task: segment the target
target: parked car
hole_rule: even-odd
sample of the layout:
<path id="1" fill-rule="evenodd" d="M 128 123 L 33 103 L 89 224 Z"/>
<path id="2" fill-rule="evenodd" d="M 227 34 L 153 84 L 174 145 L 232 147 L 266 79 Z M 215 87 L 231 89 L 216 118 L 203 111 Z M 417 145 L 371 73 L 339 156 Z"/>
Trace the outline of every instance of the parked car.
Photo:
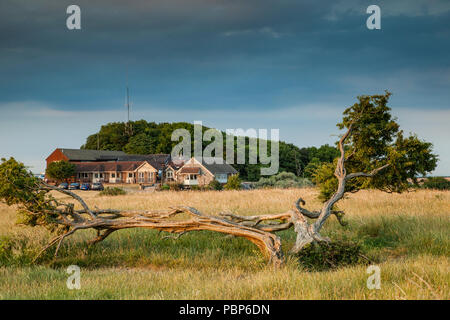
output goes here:
<path id="1" fill-rule="evenodd" d="M 91 190 L 104 190 L 104 187 L 102 183 L 98 182 L 94 183 L 93 183 L 91 187 Z"/>
<path id="2" fill-rule="evenodd" d="M 91 188 L 90 184 L 88 183 L 82 183 L 80 187 L 81 190 L 90 190 Z"/>
<path id="3" fill-rule="evenodd" d="M 78 183 L 71 183 L 68 188 L 69 190 L 73 190 L 78 189 L 80 188 L 80 184 Z"/>
<path id="4" fill-rule="evenodd" d="M 69 186 L 68 183 L 64 183 L 66 182 L 62 183 L 59 185 L 58 184 L 58 188 L 63 189 L 68 189 Z"/>

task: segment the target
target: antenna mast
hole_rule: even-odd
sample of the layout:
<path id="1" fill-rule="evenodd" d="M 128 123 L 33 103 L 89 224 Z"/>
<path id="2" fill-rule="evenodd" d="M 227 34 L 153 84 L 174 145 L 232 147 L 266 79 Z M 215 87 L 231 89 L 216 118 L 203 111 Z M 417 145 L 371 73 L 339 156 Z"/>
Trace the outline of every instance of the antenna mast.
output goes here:
<path id="1" fill-rule="evenodd" d="M 127 116 L 127 122 L 125 126 L 125 134 L 129 136 L 133 135 L 132 134 L 132 127 L 130 123 L 130 109 L 129 94 L 128 75 L 128 68 L 127 66 L 126 75 L 126 94 L 127 94 L 126 98 Z"/>

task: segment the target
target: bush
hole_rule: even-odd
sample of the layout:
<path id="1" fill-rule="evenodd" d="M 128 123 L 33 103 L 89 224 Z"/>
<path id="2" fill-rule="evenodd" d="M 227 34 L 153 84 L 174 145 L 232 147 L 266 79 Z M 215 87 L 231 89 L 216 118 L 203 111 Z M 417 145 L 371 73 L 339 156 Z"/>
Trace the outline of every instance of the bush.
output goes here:
<path id="1" fill-rule="evenodd" d="M 211 190 L 215 190 L 220 191 L 218 190 L 223 190 L 223 188 L 222 184 L 215 179 L 213 180 L 209 183 L 208 188 Z"/>
<path id="2" fill-rule="evenodd" d="M 422 188 L 429 189 L 446 190 L 450 190 L 450 181 L 442 177 L 430 177 L 423 183 Z"/>
<path id="3" fill-rule="evenodd" d="M 257 182 L 253 185 L 257 188 L 294 188 L 309 187 L 314 185 L 309 179 L 305 178 L 298 177 L 294 174 L 289 172 L 282 172 L 278 174 L 271 176 L 268 178 L 262 178 Z"/>
<path id="4" fill-rule="evenodd" d="M 0 237 L 0 266 L 25 265 L 30 265 L 35 254 L 35 250 L 31 249 L 28 244 L 28 239 L 26 238 L 15 239 L 13 238 L 2 236 L 4 237 Z"/>
<path id="5" fill-rule="evenodd" d="M 169 189 L 175 191 L 179 191 L 183 189 L 183 184 L 181 184 L 174 182 L 170 182 L 172 183 L 168 183 Z"/>
<path id="6" fill-rule="evenodd" d="M 101 196 L 112 196 L 125 195 L 127 192 L 121 188 L 117 187 L 107 187 L 98 194 Z"/>
<path id="7" fill-rule="evenodd" d="M 300 264 L 309 271 L 324 271 L 334 269 L 341 267 L 362 264 L 367 264 L 368 260 L 362 254 L 362 249 L 359 244 L 348 242 L 336 241 L 338 242 L 326 243 L 316 243 L 307 245 L 297 254 Z"/>
<path id="8" fill-rule="evenodd" d="M 165 184 L 161 186 L 161 190 L 167 190 L 165 191 L 170 190 L 170 186 L 167 184 Z"/>
<path id="9" fill-rule="evenodd" d="M 227 183 L 224 185 L 224 189 L 227 190 L 240 190 L 241 188 L 241 181 L 239 177 L 239 174 L 235 174 L 235 175 L 230 176 Z"/>

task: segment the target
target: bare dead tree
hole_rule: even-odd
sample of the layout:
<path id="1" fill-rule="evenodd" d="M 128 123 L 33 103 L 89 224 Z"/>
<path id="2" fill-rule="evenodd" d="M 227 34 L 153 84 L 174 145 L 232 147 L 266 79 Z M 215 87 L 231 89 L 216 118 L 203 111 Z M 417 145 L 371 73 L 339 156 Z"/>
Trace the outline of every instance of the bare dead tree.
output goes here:
<path id="1" fill-rule="evenodd" d="M 56 245 L 55 256 L 57 255 L 63 241 L 68 237 L 81 230 L 92 229 L 97 230 L 97 237 L 89 241 L 90 245 L 101 242 L 114 232 L 122 229 L 139 228 L 154 229 L 171 233 L 182 234 L 192 231 L 208 230 L 244 238 L 254 243 L 269 260 L 273 264 L 277 266 L 281 265 L 283 261 L 280 238 L 274 234 L 263 230 L 243 225 L 223 218 L 206 215 L 191 207 L 183 206 L 171 208 L 167 211 L 125 211 L 110 209 L 92 210 L 81 197 L 71 191 L 58 188 L 41 182 L 40 189 L 45 191 L 54 190 L 70 196 L 81 205 L 82 210 L 74 210 L 74 203 L 67 204 L 54 199 L 52 201 L 56 204 L 53 214 L 57 216 L 52 220 L 59 225 L 65 227 L 65 231 L 51 240 L 41 251 L 35 259 L 35 261 L 49 248 Z M 185 212 L 189 218 L 183 220 L 172 218 Z"/>

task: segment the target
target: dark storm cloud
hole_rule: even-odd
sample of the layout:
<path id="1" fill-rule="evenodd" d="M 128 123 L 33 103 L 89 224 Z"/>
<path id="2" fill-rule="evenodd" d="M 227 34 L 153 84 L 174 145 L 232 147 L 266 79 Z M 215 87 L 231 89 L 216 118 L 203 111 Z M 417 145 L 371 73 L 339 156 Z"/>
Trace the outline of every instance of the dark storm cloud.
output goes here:
<path id="1" fill-rule="evenodd" d="M 378 93 L 388 89 L 394 93 L 391 104 L 403 127 L 434 143 L 441 158 L 436 174 L 448 174 L 450 170 L 450 154 L 448 150 L 448 122 L 450 94 L 450 0 L 335 0 L 331 1 L 271 0 L 141 0 L 137 1 L 37 0 L 1 0 L 0 7 L 0 147 L 3 156 L 14 156 L 25 161 L 37 172 L 43 169 L 45 156 L 57 146 L 77 148 L 105 122 L 125 120 L 124 98 L 127 69 L 133 103 L 132 118 L 153 121 L 184 121 L 203 120 L 205 125 L 220 128 L 280 128 L 281 139 L 302 146 L 317 145 L 334 142 L 333 129 L 343 109 L 354 102 L 356 95 Z M 69 31 L 66 27 L 66 7 L 72 4 L 80 5 L 82 13 L 82 31 Z M 366 28 L 366 9 L 371 3 L 381 6 L 382 30 L 370 31 Z M 67 131 L 71 134 L 53 134 Z"/>
<path id="2" fill-rule="evenodd" d="M 200 108 L 269 107 L 292 105 L 298 101 L 311 102 L 318 99 L 341 102 L 348 101 L 342 97 L 389 89 L 397 93 L 405 88 L 420 88 L 424 85 L 433 91 L 448 84 L 448 76 L 449 30 L 449 12 L 445 2 L 436 1 L 431 6 L 425 1 L 380 2 L 383 18 L 381 31 L 369 31 L 365 28 L 366 10 L 371 1 L 272 1 L 262 0 L 228 1 L 195 0 L 149 1 L 75 1 L 82 9 L 82 31 L 70 31 L 65 28 L 66 9 L 73 1 L 15 1 L 4 1 L 0 4 L 1 96 L 2 101 L 31 100 L 46 101 L 63 109 L 110 108 L 122 101 L 125 71 L 127 67 L 136 105 L 142 105 L 145 101 L 163 106 Z M 433 96 L 425 98 L 436 107 L 442 107 L 442 98 L 448 98 L 448 93 L 437 90 Z M 411 80 L 417 73 L 434 79 L 432 86 L 419 80 Z M 405 97 L 402 103 L 422 105 L 421 97 L 409 100 Z"/>

